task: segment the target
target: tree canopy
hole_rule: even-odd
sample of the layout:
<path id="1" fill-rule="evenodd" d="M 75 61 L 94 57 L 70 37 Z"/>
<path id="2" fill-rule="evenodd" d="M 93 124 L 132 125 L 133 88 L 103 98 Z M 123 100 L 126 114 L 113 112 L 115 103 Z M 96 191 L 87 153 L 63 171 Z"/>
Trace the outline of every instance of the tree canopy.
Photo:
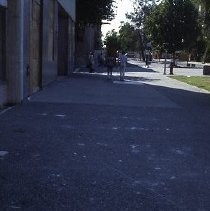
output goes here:
<path id="1" fill-rule="evenodd" d="M 121 25 L 119 32 L 119 40 L 121 48 L 121 50 L 128 51 L 138 51 L 139 44 L 138 42 L 139 36 L 138 32 L 132 25 L 128 23 L 123 23 L 125 24 Z"/>
<path id="2" fill-rule="evenodd" d="M 157 5 L 154 6 L 151 13 L 147 18 L 145 22 L 145 31 L 147 35 L 153 42 L 154 46 L 158 46 L 161 48 L 166 48 L 169 52 L 173 53 L 177 50 L 188 49 L 193 46 L 196 42 L 199 34 L 199 27 L 197 22 L 198 18 L 198 12 L 190 0 L 166 0 Z"/>
<path id="3" fill-rule="evenodd" d="M 89 24 L 100 24 L 102 20 L 112 20 L 114 17 L 114 7 L 115 0 L 76 0 L 76 9 L 77 23 L 80 24 L 84 25 Z"/>
<path id="4" fill-rule="evenodd" d="M 134 10 L 133 12 L 125 14 L 128 19 L 130 19 L 131 23 L 134 27 L 135 28 L 135 32 L 137 39 L 136 45 L 139 52 L 143 59 L 144 59 L 144 51 L 146 44 L 148 41 L 146 37 L 145 38 L 144 28 L 144 24 L 147 16 L 148 17 L 150 14 L 151 10 L 156 3 L 160 1 L 161 0 L 134 0 L 133 4 Z"/>
<path id="5" fill-rule="evenodd" d="M 119 37 L 116 31 L 115 30 L 111 30 L 111 31 L 107 33 L 105 38 L 104 43 L 106 45 L 107 53 L 108 56 L 114 56 L 112 57 L 116 56 L 117 50 L 119 50 L 121 47 L 119 40 Z"/>
<path id="6" fill-rule="evenodd" d="M 150 10 L 155 3 L 159 1 L 157 0 L 134 0 L 133 5 L 134 11 L 126 14 L 126 17 L 131 20 L 132 24 L 137 28 L 139 28 L 143 27 L 144 22 L 147 15 L 148 17 Z"/>
<path id="7" fill-rule="evenodd" d="M 166 50 L 174 55 L 176 51 L 184 51 L 189 53 L 196 52 L 196 57 L 197 59 L 205 58 L 210 52 L 210 0 L 133 0 L 134 6 L 134 11 L 131 13 L 126 15 L 129 20 L 130 18 L 130 23 L 126 23 L 122 24 L 118 34 L 116 32 L 114 37 L 120 45 L 120 49 L 128 51 L 139 51 L 142 56 L 144 55 L 144 50 L 149 42 L 151 42 L 153 50 L 157 49 L 161 51 Z"/>

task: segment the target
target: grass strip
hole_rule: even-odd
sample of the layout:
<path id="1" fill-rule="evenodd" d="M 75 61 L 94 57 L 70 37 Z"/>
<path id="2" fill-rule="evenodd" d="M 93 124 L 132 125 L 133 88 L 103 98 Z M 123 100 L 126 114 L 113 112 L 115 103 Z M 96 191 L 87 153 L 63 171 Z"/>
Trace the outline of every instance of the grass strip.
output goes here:
<path id="1" fill-rule="evenodd" d="M 183 82 L 197 87 L 203 89 L 208 90 L 206 91 L 210 91 L 210 77 L 208 76 L 168 76 L 172 78 Z"/>

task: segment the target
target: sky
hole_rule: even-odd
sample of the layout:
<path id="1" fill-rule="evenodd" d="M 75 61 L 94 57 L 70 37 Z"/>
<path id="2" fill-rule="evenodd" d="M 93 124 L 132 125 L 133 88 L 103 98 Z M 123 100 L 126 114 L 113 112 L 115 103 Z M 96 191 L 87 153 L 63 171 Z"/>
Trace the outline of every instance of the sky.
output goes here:
<path id="1" fill-rule="evenodd" d="M 103 36 L 105 36 L 107 32 L 113 30 L 111 29 L 115 29 L 115 31 L 117 31 L 119 30 L 120 22 L 122 21 L 126 22 L 126 20 L 129 21 L 126 18 L 125 14 L 133 11 L 133 5 L 132 0 L 116 0 L 117 4 L 116 14 L 115 19 L 110 22 L 110 24 L 103 24 L 102 27 L 102 32 Z"/>

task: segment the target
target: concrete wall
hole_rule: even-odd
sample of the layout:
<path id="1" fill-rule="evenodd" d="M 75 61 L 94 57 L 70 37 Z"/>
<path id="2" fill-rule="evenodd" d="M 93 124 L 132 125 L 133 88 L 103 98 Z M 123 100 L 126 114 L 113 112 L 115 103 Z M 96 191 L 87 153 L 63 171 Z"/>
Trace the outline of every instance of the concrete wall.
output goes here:
<path id="1" fill-rule="evenodd" d="M 58 19 L 59 11 L 58 13 L 59 6 L 57 2 L 55 1 L 54 14 L 55 14 L 54 19 L 54 29 L 53 36 L 54 40 L 53 47 L 54 55 L 54 59 L 50 59 L 49 56 L 49 49 L 53 46 L 48 46 L 50 45 L 49 38 L 52 34 L 49 37 L 49 33 L 50 17 L 49 15 L 51 11 L 49 11 L 50 7 L 50 3 L 55 0 L 44 0 L 46 1 L 43 1 L 43 42 L 42 69 L 42 81 L 43 85 L 45 85 L 52 81 L 56 79 L 58 75 L 58 37 L 59 33 L 58 28 L 59 30 L 58 23 Z M 65 11 L 66 15 L 69 16 L 68 20 L 69 24 L 68 35 L 68 40 L 64 40 L 64 41 L 68 47 L 68 64 L 67 74 L 73 71 L 74 67 L 75 42 L 75 22 L 72 16 L 75 18 L 75 0 L 71 0 L 73 1 L 58 1 L 62 7 Z"/>
<path id="2" fill-rule="evenodd" d="M 75 22 L 76 16 L 76 0 L 58 0 L 58 1 L 62 6 L 70 17 L 71 17 L 74 22 Z"/>
<path id="3" fill-rule="evenodd" d="M 6 28 L 6 9 L 0 5 L 0 107 L 7 103 L 7 93 L 6 76 L 6 51 L 5 53 L 6 48 L 6 44 L 5 42 L 6 36 L 5 32 Z"/>
<path id="4" fill-rule="evenodd" d="M 24 63 L 24 0 L 8 0 L 7 18 L 6 37 L 6 63 L 7 79 L 8 101 L 10 103 L 16 103 L 20 102 L 23 98 L 23 86 Z"/>
<path id="5" fill-rule="evenodd" d="M 23 17 L 24 21 L 23 26 L 23 60 L 24 58 L 23 63 L 23 97 L 27 97 L 29 93 L 29 75 L 27 71 L 31 71 L 30 70 L 26 68 L 29 67 L 30 63 L 30 28 L 31 20 L 30 22 L 31 10 L 31 0 L 24 0 L 24 12 Z"/>
<path id="6" fill-rule="evenodd" d="M 75 45 L 75 23 L 72 19 L 60 5 L 59 6 L 59 20 L 58 25 L 59 23 L 58 40 L 58 74 L 61 75 L 67 75 L 73 71 L 74 69 L 74 65 Z"/>
<path id="7" fill-rule="evenodd" d="M 30 45 L 30 32 L 32 9 L 32 0 L 8 0 L 7 3 L 6 32 L 6 77 L 7 103 L 19 103 L 30 94 L 29 87 L 30 78 L 28 75 L 28 67 L 30 63 L 31 46 Z M 40 40 L 41 49 L 40 53 L 41 59 L 41 86 L 44 86 L 56 79 L 58 75 L 58 14 L 58 7 L 59 5 L 57 0 L 44 0 L 41 18 L 41 42 Z M 68 48 L 68 68 L 67 73 L 72 72 L 74 68 L 75 48 L 75 22 L 73 18 L 68 15 L 68 26 L 67 24 L 68 37 L 66 41 Z M 68 1 L 69 5 L 68 6 L 67 1 L 63 1 L 62 5 L 66 6 L 66 12 L 67 8 L 71 13 L 70 13 L 74 18 L 75 12 L 74 10 L 75 6 L 75 1 Z M 51 7 L 53 2 L 55 6 Z"/>

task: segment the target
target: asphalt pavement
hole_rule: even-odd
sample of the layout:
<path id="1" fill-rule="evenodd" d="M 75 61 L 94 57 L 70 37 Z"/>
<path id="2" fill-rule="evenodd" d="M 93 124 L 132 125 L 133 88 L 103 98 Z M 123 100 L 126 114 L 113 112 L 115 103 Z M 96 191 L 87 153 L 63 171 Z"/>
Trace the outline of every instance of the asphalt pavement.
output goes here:
<path id="1" fill-rule="evenodd" d="M 169 78 L 163 74 L 163 64 L 153 63 L 149 68 L 145 68 L 143 63 L 136 61 L 131 61 L 127 68 L 125 81 L 119 81 L 119 73 L 117 68 L 114 69 L 113 79 L 107 79 L 105 67 L 99 67 L 95 73 L 90 74 L 86 68 L 82 68 L 77 72 L 68 77 L 60 78 L 21 103 L 0 113 L 0 210 L 79 210 L 96 211 L 101 210 L 176 211 L 210 211 L 210 134 L 210 96 L 208 92 Z M 191 70 L 182 68 L 173 72 L 177 74 L 196 75 L 202 74 L 201 69 Z"/>

